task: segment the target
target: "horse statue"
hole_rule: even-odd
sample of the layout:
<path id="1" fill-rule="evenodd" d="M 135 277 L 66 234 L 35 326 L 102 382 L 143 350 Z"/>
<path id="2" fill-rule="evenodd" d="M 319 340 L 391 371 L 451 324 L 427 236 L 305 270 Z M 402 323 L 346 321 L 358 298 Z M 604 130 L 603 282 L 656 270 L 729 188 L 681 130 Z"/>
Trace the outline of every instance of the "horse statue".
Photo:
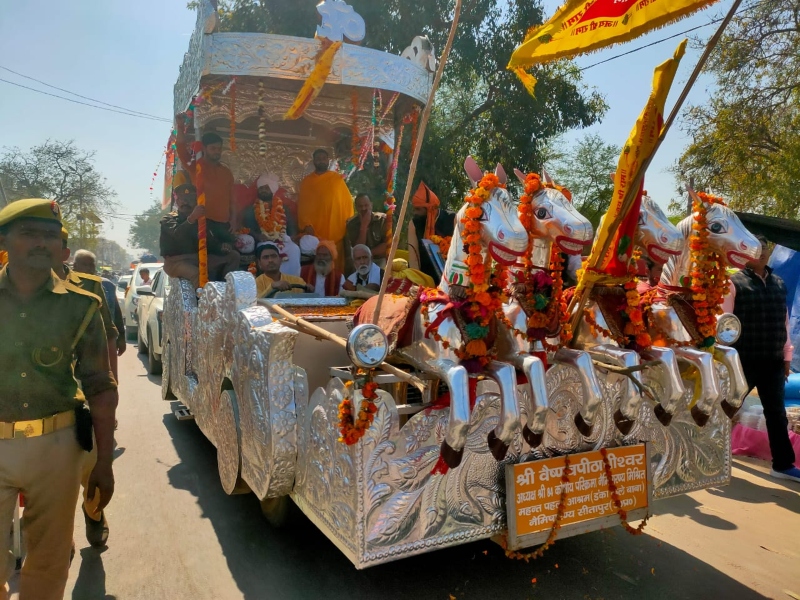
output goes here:
<path id="1" fill-rule="evenodd" d="M 486 192 L 487 197 L 480 205 L 479 228 L 479 235 L 465 229 L 465 216 L 473 206 L 466 202 L 456 215 L 456 226 L 439 287 L 421 292 L 421 306 L 414 312 L 410 344 L 398 348 L 394 355 L 423 372 L 434 374 L 448 385 L 450 397 L 450 414 L 447 430 L 441 448 L 441 458 L 450 469 L 460 464 L 466 442 L 471 412 L 470 372 L 480 372 L 498 384 L 501 401 L 499 424 L 488 435 L 489 448 L 497 460 L 503 460 L 520 426 L 520 413 L 516 388 L 516 374 L 514 366 L 496 359 L 491 353 L 496 335 L 496 319 L 492 314 L 489 326 L 478 330 L 488 330 L 482 339 L 469 338 L 468 331 L 475 331 L 474 323 L 465 323 L 462 307 L 468 304 L 471 287 L 470 264 L 477 250 L 488 282 L 496 264 L 504 268 L 514 264 L 527 248 L 528 237 L 519 220 L 516 204 L 505 187 L 507 176 L 498 163 L 495 173 L 500 185 Z M 464 359 L 464 351 L 473 340 L 489 348 L 483 364 L 476 369 L 476 361 Z M 485 175 L 474 160 L 469 156 L 463 166 L 475 188 Z M 456 297 L 467 291 L 467 301 Z M 465 246 L 465 238 L 471 240 Z"/>
<path id="2" fill-rule="evenodd" d="M 545 385 L 544 338 L 559 333 L 558 308 L 551 304 L 560 302 L 560 290 L 550 289 L 550 298 L 537 299 L 529 285 L 512 283 L 508 302 L 504 305 L 505 325 L 502 329 L 503 341 L 500 360 L 511 363 L 526 376 L 529 389 L 528 421 L 523 428 L 523 437 L 532 449 L 538 447 L 542 442 L 549 405 L 547 389 Z M 515 168 L 515 174 L 523 186 L 530 203 L 529 212 L 529 261 L 516 271 L 525 281 L 527 273 L 540 272 L 548 281 L 552 248 L 571 255 L 580 254 L 583 247 L 591 243 L 593 232 L 591 223 L 576 210 L 570 201 L 545 173 L 545 184 L 535 175 L 527 176 Z M 554 356 L 554 362 L 574 367 L 579 375 L 584 402 L 581 410 L 575 415 L 575 423 L 579 430 L 587 433 L 591 431 L 602 394 L 590 356 L 584 352 L 562 347 L 557 349 Z M 554 317 L 545 326 L 532 331 L 529 322 L 534 311 L 549 310 Z M 547 307 L 541 305 L 549 301 Z"/>
<path id="3" fill-rule="evenodd" d="M 584 310 L 584 317 L 580 320 L 575 332 L 575 345 L 590 352 L 595 359 L 625 368 L 638 368 L 641 359 L 658 362 L 665 369 L 666 377 L 662 383 L 663 391 L 655 406 L 655 415 L 664 426 L 669 425 L 685 392 L 674 349 L 649 345 L 643 346 L 624 333 L 625 324 L 618 306 L 626 304 L 626 291 L 622 285 L 595 285 Z M 680 255 L 685 242 L 683 237 L 651 197 L 645 195 L 642 200 L 634 242 L 635 247 L 644 252 L 656 263 L 665 264 L 671 257 Z M 614 421 L 617 428 L 623 434 L 629 433 L 637 417 L 642 395 L 630 380 L 626 385 L 620 404 L 614 412 Z M 642 371 L 634 370 L 630 375 L 641 384 Z"/>
<path id="4" fill-rule="evenodd" d="M 658 287 L 661 296 L 651 305 L 650 334 L 672 348 L 681 364 L 693 366 L 699 374 L 700 386 L 696 404 L 691 408 L 691 415 L 697 425 L 703 427 L 708 420 L 714 405 L 721 395 L 718 376 L 714 363 L 715 359 L 726 367 L 732 379 L 730 399 L 722 399 L 721 406 L 727 417 L 732 418 L 741 406 L 748 389 L 739 358 L 735 349 L 714 342 L 714 336 L 704 339 L 698 324 L 691 286 L 693 268 L 697 268 L 696 274 L 702 273 L 705 267 L 697 264 L 696 249 L 692 249 L 692 234 L 693 226 L 706 232 L 704 239 L 709 251 L 716 256 L 717 264 L 713 266 L 722 275 L 727 266 L 743 268 L 748 261 L 757 259 L 760 254 L 760 243 L 743 225 L 734 212 L 722 203 L 707 201 L 711 196 L 698 195 L 693 189 L 687 188 L 694 201 L 695 212 L 677 225 L 684 241 L 682 253 L 667 260 Z M 703 307 L 704 313 L 717 307 Z M 713 350 L 708 352 L 698 346 Z"/>

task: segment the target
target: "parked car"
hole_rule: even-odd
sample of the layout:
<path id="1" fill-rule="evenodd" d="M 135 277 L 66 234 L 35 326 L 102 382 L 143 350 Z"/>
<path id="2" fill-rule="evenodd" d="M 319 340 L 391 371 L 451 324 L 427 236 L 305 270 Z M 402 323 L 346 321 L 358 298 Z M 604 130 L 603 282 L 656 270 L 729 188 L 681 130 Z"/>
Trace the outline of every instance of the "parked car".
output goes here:
<path id="1" fill-rule="evenodd" d="M 126 339 L 136 339 L 138 328 L 137 306 L 139 301 L 139 295 L 136 289 L 146 284 L 142 281 L 140 273 L 142 269 L 149 269 L 151 281 L 155 276 L 163 267 L 163 263 L 141 263 L 136 265 L 122 306 L 125 325 Z"/>
<path id="2" fill-rule="evenodd" d="M 139 296 L 137 312 L 139 326 L 137 336 L 139 353 L 148 353 L 148 373 L 153 374 L 160 374 L 162 369 L 162 320 L 164 303 L 170 287 L 170 279 L 163 271 L 159 271 L 154 277 L 150 286 L 140 286 L 137 290 Z"/>
<path id="3" fill-rule="evenodd" d="M 119 277 L 116 283 L 117 288 L 116 291 L 116 295 L 121 307 L 124 303 L 126 294 L 129 283 L 132 277 L 129 275 L 124 275 Z"/>

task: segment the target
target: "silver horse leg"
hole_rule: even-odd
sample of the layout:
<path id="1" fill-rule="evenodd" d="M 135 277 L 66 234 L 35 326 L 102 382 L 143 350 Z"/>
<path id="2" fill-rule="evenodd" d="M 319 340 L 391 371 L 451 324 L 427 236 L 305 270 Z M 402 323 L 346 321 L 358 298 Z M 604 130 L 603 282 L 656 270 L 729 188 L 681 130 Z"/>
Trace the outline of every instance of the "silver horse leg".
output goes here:
<path id="1" fill-rule="evenodd" d="M 603 392 L 595 371 L 591 356 L 585 351 L 565 348 L 560 348 L 555 355 L 555 362 L 574 367 L 580 378 L 583 394 L 583 406 L 575 416 L 575 424 L 579 432 L 585 437 L 591 435 L 598 411 L 602 405 Z"/>
<path id="2" fill-rule="evenodd" d="M 501 404 L 501 411 L 497 427 L 489 433 L 487 441 L 491 452 L 497 461 L 504 459 L 515 434 L 520 429 L 520 413 L 516 390 L 516 372 L 512 365 L 496 361 L 492 361 L 487 367 L 486 371 L 489 377 L 496 381 L 500 390 Z"/>
<path id="3" fill-rule="evenodd" d="M 470 417 L 470 404 L 468 378 L 468 373 L 464 367 L 451 361 L 440 361 L 440 376 L 445 380 L 450 392 L 450 413 L 447 430 L 441 448 L 441 456 L 448 467 L 453 468 L 459 466 L 463 456 L 464 447 L 466 443 Z"/>
<path id="4" fill-rule="evenodd" d="M 717 360 L 727 367 L 729 373 L 731 378 L 731 386 L 730 399 L 723 399 L 721 403 L 721 408 L 729 418 L 733 418 L 740 408 L 749 390 L 749 387 L 744 375 L 743 370 L 738 352 L 734 349 L 728 346 L 716 345 L 714 355 Z"/>
<path id="5" fill-rule="evenodd" d="M 695 405 L 691 410 L 692 417 L 697 425 L 703 427 L 708 421 L 713 406 L 720 396 L 720 388 L 718 378 L 714 364 L 714 358 L 711 353 L 692 348 L 680 347 L 675 349 L 676 355 L 697 369 L 700 375 L 701 387 L 701 393 Z"/>
<path id="6" fill-rule="evenodd" d="M 641 401 L 641 396 L 638 390 L 631 382 L 627 381 L 626 392 L 623 396 L 619 407 L 613 416 L 617 428 L 623 435 L 627 435 L 632 429 L 636 419 Z M 639 366 L 640 362 L 638 353 L 607 344 L 601 344 L 587 349 L 593 358 L 601 360 L 610 360 L 616 365 L 626 368 Z M 630 374 L 635 380 L 641 383 L 640 372 L 634 371 Z"/>
<path id="7" fill-rule="evenodd" d="M 660 361 L 668 374 L 667 388 L 665 392 L 665 398 L 660 400 L 653 410 L 658 419 L 665 427 L 669 425 L 678 408 L 678 404 L 685 392 L 685 388 L 683 384 L 675 353 L 671 348 L 654 346 L 641 352 L 641 357 L 648 361 Z"/>
<path id="8" fill-rule="evenodd" d="M 532 449 L 538 447 L 542 441 L 546 418 L 549 407 L 549 401 L 546 386 L 546 378 L 544 363 L 539 357 L 530 355 L 522 355 L 521 369 L 528 381 L 531 394 L 531 400 L 528 409 L 528 419 L 522 430 L 523 437 Z"/>

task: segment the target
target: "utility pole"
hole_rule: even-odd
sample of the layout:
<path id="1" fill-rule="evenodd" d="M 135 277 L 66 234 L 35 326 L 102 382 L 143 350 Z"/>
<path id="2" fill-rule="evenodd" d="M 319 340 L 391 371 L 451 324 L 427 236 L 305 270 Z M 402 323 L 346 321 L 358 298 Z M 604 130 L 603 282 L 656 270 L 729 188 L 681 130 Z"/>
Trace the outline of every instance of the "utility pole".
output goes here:
<path id="1" fill-rule="evenodd" d="M 2 208 L 8 205 L 8 201 L 2 182 L 2 177 L 0 177 L 0 208 Z"/>
<path id="2" fill-rule="evenodd" d="M 687 193 L 688 198 L 687 201 L 687 216 L 692 215 L 693 201 L 691 195 Z M 692 190 L 696 189 L 695 188 L 695 181 L 694 176 L 690 176 L 689 181 L 689 185 Z"/>

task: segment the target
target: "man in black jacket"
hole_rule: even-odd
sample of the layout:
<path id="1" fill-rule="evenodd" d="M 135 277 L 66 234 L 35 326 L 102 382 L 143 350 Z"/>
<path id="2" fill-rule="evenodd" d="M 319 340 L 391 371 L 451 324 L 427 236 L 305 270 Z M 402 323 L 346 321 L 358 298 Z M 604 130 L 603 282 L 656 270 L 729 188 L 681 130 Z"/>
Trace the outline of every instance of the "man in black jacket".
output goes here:
<path id="1" fill-rule="evenodd" d="M 759 259 L 748 263 L 746 268 L 732 275 L 731 280 L 733 288 L 726 304 L 733 302 L 733 312 L 742 322 L 742 334 L 734 346 L 739 354 L 749 387 L 757 389 L 764 411 L 770 447 L 773 461 L 771 473 L 773 477 L 800 482 L 800 469 L 794 466 L 796 458 L 788 434 L 788 423 L 784 403 L 784 388 L 792 356 L 792 348 L 788 341 L 786 325 L 787 321 L 786 288 L 782 279 L 773 273 L 767 265 L 771 252 L 767 240 L 762 236 L 755 236 L 761 241 L 762 251 Z"/>
<path id="2" fill-rule="evenodd" d="M 180 171 L 175 177 L 175 184 L 173 188 L 173 197 L 178 211 L 169 214 L 161 219 L 160 247 L 164 262 L 163 271 L 171 277 L 189 279 L 195 288 L 199 287 L 199 262 L 198 251 L 199 241 L 197 220 L 205 214 L 205 208 L 197 205 L 196 189 Z M 223 280 L 226 274 L 239 268 L 240 255 L 234 248 L 235 238 L 226 224 L 219 224 L 213 221 L 207 220 L 208 275 L 210 281 Z"/>

